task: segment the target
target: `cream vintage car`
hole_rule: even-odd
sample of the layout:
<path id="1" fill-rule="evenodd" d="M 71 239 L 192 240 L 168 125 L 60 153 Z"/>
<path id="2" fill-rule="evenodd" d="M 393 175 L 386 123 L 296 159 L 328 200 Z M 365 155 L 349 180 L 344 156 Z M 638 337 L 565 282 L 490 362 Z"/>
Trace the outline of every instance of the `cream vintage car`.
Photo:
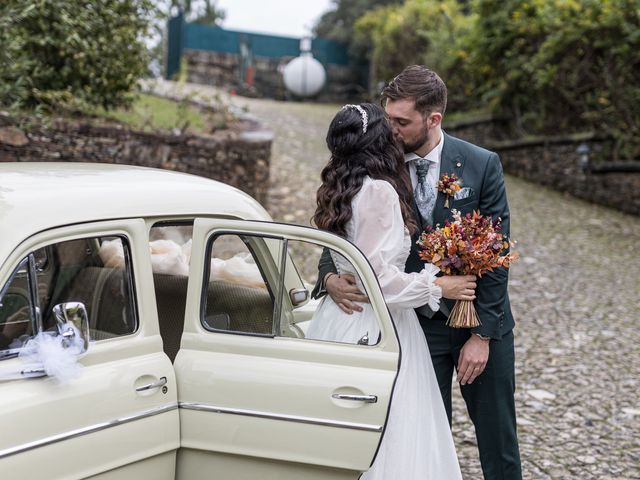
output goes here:
<path id="1" fill-rule="evenodd" d="M 258 203 L 241 191 L 211 180 L 167 171 L 111 165 L 36 163 L 0 163 L 0 388 L 0 478 L 27 479 L 279 479 L 355 479 L 372 463 L 382 436 L 400 357 L 395 331 L 369 263 L 354 245 L 336 236 L 310 228 L 274 223 Z M 305 338 L 305 329 L 318 303 L 308 297 L 322 246 L 332 249 L 350 260 L 370 298 L 379 321 L 380 337 L 350 345 Z M 56 340 L 73 364 L 53 367 L 27 348 L 35 337 Z M 75 352 L 65 348 L 70 344 L 82 346 Z"/>

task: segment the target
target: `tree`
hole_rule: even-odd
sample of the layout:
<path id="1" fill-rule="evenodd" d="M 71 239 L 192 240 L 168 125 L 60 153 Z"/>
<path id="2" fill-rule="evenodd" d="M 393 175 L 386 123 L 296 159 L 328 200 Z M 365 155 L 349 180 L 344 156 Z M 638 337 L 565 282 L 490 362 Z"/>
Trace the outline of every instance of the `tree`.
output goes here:
<path id="1" fill-rule="evenodd" d="M 12 107 L 48 106 L 53 109 L 62 106 L 94 105 L 109 108 L 130 103 L 131 92 L 138 80 L 147 73 L 148 55 L 144 40 L 149 30 L 154 9 L 152 0 L 102 0 L 98 2 L 87 2 L 83 0 L 5 0 L 0 5 L 0 59 L 0 105 Z"/>
<path id="2" fill-rule="evenodd" d="M 470 28 L 473 18 L 465 15 L 459 2 L 455 0 L 407 0 L 401 5 L 392 5 L 381 7 L 367 13 L 358 19 L 355 24 L 356 38 L 362 43 L 367 43 L 371 45 L 369 52 L 374 81 L 388 81 L 410 64 L 423 64 L 434 70 L 445 80 L 450 90 L 450 103 L 459 108 L 464 101 L 465 90 L 459 84 L 460 76 L 457 74 L 462 55 L 459 49 L 459 44 Z"/>
<path id="3" fill-rule="evenodd" d="M 200 0 L 195 2 L 191 0 L 171 0 L 171 8 L 178 8 L 183 11 L 188 22 L 211 25 L 217 25 L 221 23 L 226 16 L 226 12 L 218 7 L 216 0 Z"/>
<path id="4" fill-rule="evenodd" d="M 366 13 L 379 7 L 388 5 L 401 4 L 403 0 L 334 0 L 334 8 L 323 15 L 319 20 L 314 29 L 314 34 L 319 37 L 334 40 L 346 44 L 349 48 L 352 58 L 360 63 L 367 60 L 368 45 L 365 39 L 361 38 L 355 39 L 354 26 L 357 20 Z"/>
<path id="5" fill-rule="evenodd" d="M 591 129 L 617 138 L 616 155 L 632 158 L 640 157 L 640 2 L 636 0 L 476 0 L 473 6 L 478 20 L 472 32 L 466 39 L 467 62 L 465 75 L 476 92 L 497 112 L 510 114 L 523 132 L 552 133 Z"/>

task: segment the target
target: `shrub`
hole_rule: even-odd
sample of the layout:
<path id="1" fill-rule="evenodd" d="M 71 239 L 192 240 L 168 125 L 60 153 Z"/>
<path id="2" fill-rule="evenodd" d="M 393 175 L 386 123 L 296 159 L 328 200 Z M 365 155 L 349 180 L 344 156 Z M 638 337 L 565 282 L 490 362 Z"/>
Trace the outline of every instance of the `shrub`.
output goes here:
<path id="1" fill-rule="evenodd" d="M 610 135 L 617 140 L 617 154 L 631 158 L 640 157 L 640 5 L 638 0 L 477 0 L 472 6 L 478 18 L 473 30 L 465 40 L 465 49 L 468 55 L 465 74 L 473 88 L 495 111 L 510 114 L 523 132 L 554 133 L 590 129 Z"/>
<path id="2" fill-rule="evenodd" d="M 110 108 L 128 104 L 131 100 L 130 92 L 137 82 L 147 71 L 148 55 L 144 39 L 149 32 L 151 16 L 154 11 L 152 0 L 102 0 L 98 3 L 81 0 L 4 0 L 0 5 L 0 59 L 0 104 L 6 107 L 23 107 L 46 106 L 50 107 L 88 105 Z"/>

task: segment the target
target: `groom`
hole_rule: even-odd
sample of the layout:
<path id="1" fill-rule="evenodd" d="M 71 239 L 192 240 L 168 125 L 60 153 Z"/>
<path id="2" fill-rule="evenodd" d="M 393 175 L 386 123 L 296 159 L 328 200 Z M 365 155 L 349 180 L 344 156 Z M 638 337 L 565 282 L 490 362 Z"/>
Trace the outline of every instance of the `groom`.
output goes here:
<path id="1" fill-rule="evenodd" d="M 482 214 L 502 219 L 503 233 L 509 236 L 509 212 L 501 164 L 496 154 L 446 134 L 440 129 L 447 102 L 447 88 L 437 74 L 423 66 L 414 65 L 407 68 L 392 80 L 382 93 L 382 102 L 396 138 L 404 148 L 406 164 L 412 179 L 415 203 L 414 208 L 419 230 L 412 239 L 412 248 L 405 267 L 406 272 L 416 272 L 423 269 L 423 262 L 419 259 L 416 241 L 421 231 L 428 225 L 443 225 L 455 209 L 464 214 L 477 210 Z M 482 326 L 470 329 L 456 329 L 446 326 L 447 316 L 454 302 L 443 298 L 440 311 L 434 312 L 426 306 L 416 309 L 419 320 L 425 334 L 448 417 L 451 424 L 451 380 L 455 367 L 462 394 L 475 427 L 483 472 L 485 480 L 522 480 L 517 436 L 514 395 L 515 390 L 513 320 L 507 292 L 508 271 L 502 268 L 478 278 L 475 304 Z M 323 255 L 319 268 L 319 279 L 326 279 L 326 283 L 318 286 L 316 294 L 325 290 L 347 314 L 362 308 L 356 303 L 368 300 L 348 278 L 328 274 L 336 271 L 328 255 Z M 445 205 L 447 198 L 435 188 L 443 174 L 454 174 L 462 180 L 463 189 Z"/>

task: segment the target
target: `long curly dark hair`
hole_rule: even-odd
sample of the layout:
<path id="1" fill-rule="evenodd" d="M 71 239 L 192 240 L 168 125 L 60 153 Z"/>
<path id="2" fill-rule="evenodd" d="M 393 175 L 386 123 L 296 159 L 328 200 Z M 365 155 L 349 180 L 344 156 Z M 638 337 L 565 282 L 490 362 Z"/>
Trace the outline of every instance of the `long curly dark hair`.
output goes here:
<path id="1" fill-rule="evenodd" d="M 404 162 L 404 155 L 394 139 L 391 127 L 388 123 L 381 108 L 371 103 L 359 104 L 367 113 L 368 119 L 367 131 L 363 134 L 363 119 L 358 109 L 351 107 L 344 108 L 337 113 L 330 124 L 326 140 L 331 156 L 329 161 L 321 173 L 322 184 L 317 192 L 317 208 L 312 219 L 318 228 L 346 237 L 346 224 L 352 217 L 351 201 L 362 187 L 365 177 L 387 181 L 394 187 L 399 196 L 401 210 L 404 222 L 410 232 L 414 233 L 417 229 L 412 207 L 412 189 L 409 174 Z"/>

